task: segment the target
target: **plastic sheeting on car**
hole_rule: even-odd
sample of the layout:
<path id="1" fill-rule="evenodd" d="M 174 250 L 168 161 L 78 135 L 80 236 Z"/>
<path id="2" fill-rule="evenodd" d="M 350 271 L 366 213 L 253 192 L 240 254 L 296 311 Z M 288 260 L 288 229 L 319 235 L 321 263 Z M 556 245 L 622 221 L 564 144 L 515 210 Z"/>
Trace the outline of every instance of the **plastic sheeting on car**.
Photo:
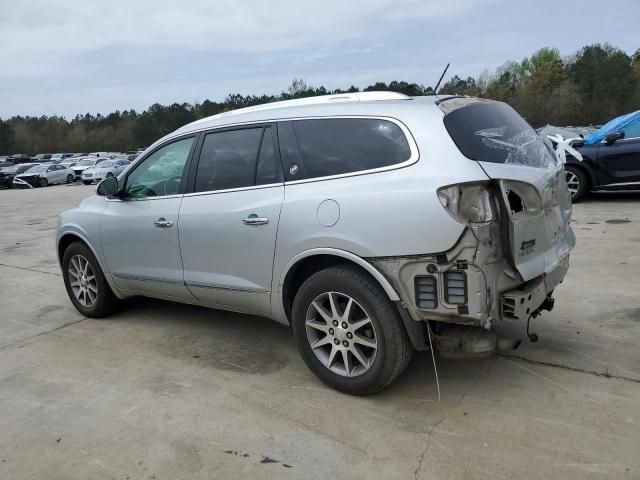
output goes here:
<path id="1" fill-rule="evenodd" d="M 585 144 L 589 145 L 597 143 L 603 140 L 609 132 L 623 129 L 637 122 L 640 122 L 640 110 L 617 117 L 609 121 L 598 130 L 594 132 L 585 139 Z"/>

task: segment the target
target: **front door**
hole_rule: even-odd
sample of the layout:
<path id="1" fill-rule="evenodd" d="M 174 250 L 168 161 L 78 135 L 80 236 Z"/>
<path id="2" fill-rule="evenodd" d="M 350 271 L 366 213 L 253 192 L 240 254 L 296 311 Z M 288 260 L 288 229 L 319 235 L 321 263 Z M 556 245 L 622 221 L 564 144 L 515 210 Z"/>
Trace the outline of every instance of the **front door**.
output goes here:
<path id="1" fill-rule="evenodd" d="M 610 186 L 637 188 L 640 184 L 640 137 L 627 137 L 625 134 L 625 138 L 617 141 L 610 145 L 602 143 L 598 149 L 598 162 L 600 180 L 601 186 L 605 187 Z"/>
<path id="2" fill-rule="evenodd" d="M 268 126 L 255 127 L 221 131 L 207 134 L 204 139 L 191 192 L 185 195 L 181 206 L 179 218 L 180 239 L 185 282 L 195 297 L 202 301 L 234 310 L 267 314 L 271 312 L 270 295 L 276 236 L 284 191 L 275 151 L 273 127 Z"/>
<path id="3" fill-rule="evenodd" d="M 162 146 L 155 150 L 133 168 L 123 180 L 124 184 L 122 195 L 107 200 L 107 206 L 102 214 L 100 229 L 102 246 L 108 267 L 118 287 L 142 294 L 158 295 L 188 299 L 193 298 L 184 284 L 179 242 L 178 215 L 182 200 L 183 176 L 189 156 L 194 144 L 194 137 L 187 137 Z"/>

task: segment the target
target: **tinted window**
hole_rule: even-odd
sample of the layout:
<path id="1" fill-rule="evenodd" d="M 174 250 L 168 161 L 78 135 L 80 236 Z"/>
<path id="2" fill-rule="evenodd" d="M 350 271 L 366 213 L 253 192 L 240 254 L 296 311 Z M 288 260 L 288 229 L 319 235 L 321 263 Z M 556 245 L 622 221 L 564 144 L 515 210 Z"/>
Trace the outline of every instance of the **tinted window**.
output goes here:
<path id="1" fill-rule="evenodd" d="M 463 155 L 473 160 L 496 163 L 505 163 L 535 167 L 545 167 L 555 162 L 555 157 L 549 144 L 512 108 L 505 103 L 497 102 L 476 102 L 453 110 L 444 117 L 444 124 L 449 134 Z"/>
<path id="2" fill-rule="evenodd" d="M 206 135 L 202 148 L 196 174 L 195 187 L 195 192 L 209 191 L 253 186 L 255 181 L 256 162 L 263 130 L 261 127 L 248 129 L 217 132 Z"/>
<path id="3" fill-rule="evenodd" d="M 376 119 L 315 119 L 294 121 L 293 125 L 304 165 L 306 177 L 320 177 L 367 170 L 398 164 L 407 161 L 411 155 L 409 144 L 401 128 L 391 121 Z"/>
<path id="4" fill-rule="evenodd" d="M 625 133 L 625 137 L 623 138 L 635 138 L 640 137 L 640 119 L 639 119 L 623 128 L 622 129 Z"/>
<path id="5" fill-rule="evenodd" d="M 128 196 L 137 197 L 145 197 L 179 194 L 179 189 L 187 158 L 194 140 L 192 137 L 171 143 L 158 149 L 148 157 L 128 175 L 125 190 Z"/>
<path id="6" fill-rule="evenodd" d="M 278 182 L 278 177 L 276 165 L 276 161 L 277 161 L 274 150 L 273 135 L 271 128 L 265 128 L 263 138 L 256 168 L 256 185 L 262 185 Z"/>

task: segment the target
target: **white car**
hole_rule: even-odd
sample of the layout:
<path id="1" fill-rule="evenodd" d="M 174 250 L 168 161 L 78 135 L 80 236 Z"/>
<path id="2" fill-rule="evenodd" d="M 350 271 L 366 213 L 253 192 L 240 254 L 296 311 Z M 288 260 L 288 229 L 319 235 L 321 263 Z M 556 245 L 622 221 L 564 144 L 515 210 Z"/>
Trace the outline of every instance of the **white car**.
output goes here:
<path id="1" fill-rule="evenodd" d="M 86 157 L 81 159 L 77 163 L 72 169 L 75 175 L 75 179 L 78 180 L 82 178 L 82 175 L 85 170 L 94 166 L 103 161 L 110 160 L 106 157 Z"/>
<path id="2" fill-rule="evenodd" d="M 99 163 L 92 167 L 90 167 L 83 171 L 81 177 L 83 183 L 87 185 L 93 183 L 94 181 L 99 182 L 105 178 L 113 176 L 117 176 L 131 163 L 125 159 L 115 159 L 113 160 L 106 160 Z"/>
<path id="3" fill-rule="evenodd" d="M 13 186 L 20 188 L 46 187 L 51 184 L 62 183 L 71 183 L 74 179 L 74 174 L 68 167 L 58 164 L 41 164 L 32 167 L 23 173 L 15 176 L 13 180 Z"/>

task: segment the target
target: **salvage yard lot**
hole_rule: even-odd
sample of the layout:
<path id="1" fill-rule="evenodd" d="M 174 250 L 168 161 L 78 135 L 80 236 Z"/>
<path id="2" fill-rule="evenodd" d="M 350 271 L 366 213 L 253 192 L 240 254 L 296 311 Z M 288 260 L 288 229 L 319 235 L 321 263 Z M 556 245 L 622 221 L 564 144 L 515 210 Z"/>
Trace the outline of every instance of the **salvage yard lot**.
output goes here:
<path id="1" fill-rule="evenodd" d="M 531 323 L 541 340 L 537 343 L 526 342 L 513 353 L 473 362 L 438 361 L 442 399 L 438 400 L 430 354 L 418 353 L 403 376 L 383 393 L 366 398 L 351 397 L 325 387 L 305 368 L 287 328 L 264 319 L 145 299 L 133 300 L 125 311 L 105 320 L 84 319 L 68 301 L 54 252 L 54 231 L 58 214 L 92 193 L 96 186 L 71 185 L 29 190 L 0 190 L 0 478 L 146 479 L 277 478 L 389 479 L 394 478 L 541 478 L 640 478 L 640 260 L 640 194 L 596 195 L 575 206 L 573 227 L 578 241 L 566 280 L 556 291 L 556 309 Z M 501 330 L 524 337 L 524 325 L 503 325 Z"/>

